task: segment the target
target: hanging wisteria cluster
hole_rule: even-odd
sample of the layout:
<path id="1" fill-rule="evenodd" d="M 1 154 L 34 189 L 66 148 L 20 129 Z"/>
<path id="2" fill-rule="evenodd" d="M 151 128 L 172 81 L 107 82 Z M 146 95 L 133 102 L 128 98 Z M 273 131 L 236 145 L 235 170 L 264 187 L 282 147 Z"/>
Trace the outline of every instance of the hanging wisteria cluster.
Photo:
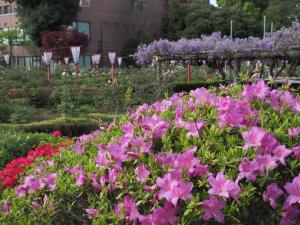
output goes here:
<path id="1" fill-rule="evenodd" d="M 300 46 L 300 23 L 295 23 L 289 28 L 282 28 L 276 32 L 267 34 L 265 38 L 250 37 L 242 39 L 239 38 L 233 39 L 227 36 L 222 36 L 220 32 L 216 32 L 209 36 L 202 36 L 201 38 L 193 39 L 187 39 L 183 38 L 177 41 L 171 41 L 164 39 L 162 39 L 155 41 L 148 45 L 143 45 L 139 46 L 135 57 L 138 64 L 143 64 L 151 60 L 155 56 L 180 55 L 195 55 L 206 52 L 210 58 L 225 58 L 226 55 L 241 51 L 249 51 L 258 50 L 276 54 L 283 53 L 289 49 L 295 47 Z"/>

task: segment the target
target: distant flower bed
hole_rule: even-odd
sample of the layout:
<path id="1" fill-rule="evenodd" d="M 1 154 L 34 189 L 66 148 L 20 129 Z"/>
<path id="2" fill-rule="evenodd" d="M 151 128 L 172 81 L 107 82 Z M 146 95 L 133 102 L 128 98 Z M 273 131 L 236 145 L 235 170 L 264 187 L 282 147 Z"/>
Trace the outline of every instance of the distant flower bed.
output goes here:
<path id="1" fill-rule="evenodd" d="M 181 224 L 282 224 L 300 224 L 300 99 L 286 90 L 270 90 L 262 80 L 244 87 L 238 86 L 225 87 L 208 90 L 203 88 L 192 91 L 187 95 L 180 93 L 151 105 L 144 104 L 121 119 L 119 124 L 111 124 L 107 130 L 98 131 L 92 134 L 83 136 L 59 154 L 51 154 L 51 160 L 40 158 L 39 151 L 28 155 L 41 160 L 23 163 L 32 165 L 18 176 L 13 188 L 6 188 L 1 195 L 1 209 L 0 220 L 1 224 L 129 224 L 156 225 Z"/>

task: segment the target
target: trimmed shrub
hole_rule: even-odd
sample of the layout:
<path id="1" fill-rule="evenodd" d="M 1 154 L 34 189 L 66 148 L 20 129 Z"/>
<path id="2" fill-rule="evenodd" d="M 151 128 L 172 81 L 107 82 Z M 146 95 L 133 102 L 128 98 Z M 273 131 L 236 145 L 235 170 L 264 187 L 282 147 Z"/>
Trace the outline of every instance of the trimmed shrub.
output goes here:
<path id="1" fill-rule="evenodd" d="M 26 132 L 37 133 L 35 132 L 41 133 L 39 132 L 46 133 L 51 133 L 58 130 L 61 131 L 64 136 L 75 137 L 75 136 L 79 136 L 83 134 L 89 133 L 98 129 L 100 125 L 96 122 L 88 119 L 82 118 L 73 118 L 61 117 L 61 118 L 39 122 L 35 122 L 27 124 L 22 124 L 12 125 L 4 124 L 0 125 L 0 128 L 5 129 L 12 129 L 23 130 Z"/>

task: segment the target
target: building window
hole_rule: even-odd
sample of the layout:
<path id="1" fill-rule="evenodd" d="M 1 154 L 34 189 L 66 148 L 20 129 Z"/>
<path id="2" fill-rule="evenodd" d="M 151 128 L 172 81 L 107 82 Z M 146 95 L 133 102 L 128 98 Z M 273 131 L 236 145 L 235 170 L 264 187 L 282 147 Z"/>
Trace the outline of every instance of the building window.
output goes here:
<path id="1" fill-rule="evenodd" d="M 91 0 L 80 0 L 80 6 L 86 7 L 90 7 L 91 5 Z"/>
<path id="2" fill-rule="evenodd" d="M 4 6 L 3 9 L 3 14 L 9 14 L 9 6 Z"/>
<path id="3" fill-rule="evenodd" d="M 3 14 L 3 8 L 4 7 L 0 6 L 0 14 Z"/>
<path id="4" fill-rule="evenodd" d="M 85 33 L 90 39 L 91 35 L 91 31 L 90 26 L 91 28 L 90 22 L 78 21 L 74 23 L 74 26 L 78 32 L 80 32 Z"/>

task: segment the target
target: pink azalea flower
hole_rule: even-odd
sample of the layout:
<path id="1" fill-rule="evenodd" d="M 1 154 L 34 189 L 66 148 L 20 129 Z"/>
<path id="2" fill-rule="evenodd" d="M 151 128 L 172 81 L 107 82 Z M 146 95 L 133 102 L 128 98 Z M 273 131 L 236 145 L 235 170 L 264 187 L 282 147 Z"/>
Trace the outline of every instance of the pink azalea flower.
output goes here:
<path id="1" fill-rule="evenodd" d="M 129 221 L 135 221 L 139 218 L 140 214 L 138 211 L 137 206 L 134 200 L 131 198 L 127 196 L 126 196 L 124 200 L 124 208 L 127 213 L 129 217 Z"/>
<path id="2" fill-rule="evenodd" d="M 221 211 L 225 206 L 226 202 L 222 200 L 218 200 L 217 197 L 211 195 L 209 199 L 204 201 L 203 204 L 204 210 L 205 208 L 205 213 L 203 218 L 206 222 L 207 221 L 211 218 L 215 218 L 218 222 L 223 222 L 224 220 L 224 216 L 222 212 Z"/>
<path id="3" fill-rule="evenodd" d="M 300 173 L 298 176 L 294 178 L 292 183 L 286 183 L 284 187 L 287 192 L 288 192 L 289 196 L 286 200 L 285 205 L 290 206 L 296 203 L 300 204 Z"/>
<path id="4" fill-rule="evenodd" d="M 20 198 L 21 198 L 25 197 L 27 190 L 25 185 L 19 185 L 15 188 L 17 196 Z"/>
<path id="5" fill-rule="evenodd" d="M 197 149 L 197 147 L 195 147 L 193 148 L 188 150 L 183 154 L 178 154 L 175 161 L 174 162 L 174 168 L 181 168 L 182 170 L 187 172 L 189 176 L 195 177 L 198 176 L 203 177 L 207 174 L 208 170 L 208 165 L 201 165 L 200 163 L 200 159 L 196 157 L 193 156 Z M 173 164 L 172 162 L 171 166 Z"/>
<path id="6" fill-rule="evenodd" d="M 186 122 L 185 125 L 185 129 L 187 129 L 188 130 L 187 137 L 194 137 L 198 138 L 199 136 L 199 132 L 205 128 L 205 121 L 199 120 L 201 121 L 193 122 Z"/>
<path id="7" fill-rule="evenodd" d="M 9 215 L 11 207 L 11 205 L 10 201 L 4 201 L 1 205 L 0 209 L 1 207 L 1 212 L 5 215 Z"/>
<path id="8" fill-rule="evenodd" d="M 32 194 L 33 193 L 38 190 L 40 190 L 44 188 L 45 186 L 45 184 L 41 179 L 37 178 L 33 177 L 35 176 L 27 176 L 26 178 L 25 176 L 24 185 L 28 188 L 28 192 Z"/>
<path id="9" fill-rule="evenodd" d="M 296 224 L 297 220 L 298 220 L 299 223 L 300 210 L 294 206 L 290 205 L 292 206 L 284 206 L 285 211 L 283 212 L 282 217 L 280 221 L 280 225 L 292 225 Z"/>
<path id="10" fill-rule="evenodd" d="M 123 132 L 125 133 L 125 137 L 132 138 L 134 137 L 134 128 L 133 124 L 129 122 L 129 123 L 124 124 L 122 128 Z"/>
<path id="11" fill-rule="evenodd" d="M 175 118 L 178 118 L 176 119 L 181 118 L 182 118 L 185 112 L 185 109 L 182 107 L 180 107 L 176 109 L 175 114 Z"/>
<path id="12" fill-rule="evenodd" d="M 269 202 L 274 210 L 276 207 L 276 201 L 279 197 L 283 195 L 284 192 L 280 189 L 276 183 L 270 183 L 272 184 L 268 185 L 266 190 L 263 194 L 263 199 L 265 202 Z"/>
<path id="13" fill-rule="evenodd" d="M 300 146 L 296 146 L 298 147 L 294 147 L 292 150 L 294 155 L 296 159 L 300 160 Z"/>
<path id="14" fill-rule="evenodd" d="M 102 189 L 102 187 L 99 182 L 100 178 L 99 175 L 93 172 L 92 174 L 91 172 L 92 186 L 92 187 L 99 191 L 103 190 Z"/>
<path id="15" fill-rule="evenodd" d="M 204 104 L 211 105 L 215 105 L 217 100 L 215 96 L 208 91 L 207 89 L 203 88 L 199 88 L 195 90 L 192 90 L 190 93 L 190 94 L 193 98 L 194 96 L 195 102 L 198 105 Z"/>
<path id="16" fill-rule="evenodd" d="M 292 152 L 293 151 L 288 149 L 283 145 L 279 145 L 281 146 L 276 147 L 273 151 L 274 158 L 278 160 L 281 164 L 285 165 L 285 158 L 289 156 Z"/>
<path id="17" fill-rule="evenodd" d="M 296 127 L 298 128 L 293 128 L 288 130 L 288 135 L 291 137 L 295 137 L 299 135 L 300 133 L 300 127 Z"/>
<path id="18" fill-rule="evenodd" d="M 258 127 L 253 127 L 247 132 L 243 132 L 242 135 L 243 139 L 247 142 L 246 143 L 243 148 L 245 150 L 249 148 L 250 147 L 257 147 L 261 146 L 261 143 L 266 133 L 264 130 Z"/>
<path id="19" fill-rule="evenodd" d="M 132 150 L 136 153 L 141 154 L 145 153 L 149 153 L 151 152 L 151 148 L 152 144 L 148 142 L 145 141 L 142 136 L 138 136 L 135 138 L 130 140 L 130 146 L 131 150 Z"/>
<path id="20" fill-rule="evenodd" d="M 147 137 L 155 139 L 160 138 L 167 132 L 170 125 L 168 122 L 163 121 L 160 117 L 156 116 L 152 116 L 152 117 L 145 118 L 142 124 L 142 129 Z"/>
<path id="21" fill-rule="evenodd" d="M 80 187 L 81 186 L 87 182 L 87 177 L 85 172 L 82 166 L 83 165 L 78 164 L 78 165 L 72 168 L 66 168 L 65 170 L 69 173 L 73 175 L 76 181 L 76 186 Z"/>
<path id="22" fill-rule="evenodd" d="M 159 199 L 167 198 L 165 199 L 170 202 L 175 206 L 176 206 L 179 199 L 186 200 L 188 200 L 192 198 L 191 191 L 193 187 L 193 183 L 189 183 L 185 184 L 180 178 L 174 179 L 174 175 L 170 174 L 172 173 L 168 173 L 162 178 L 157 178 L 156 182 L 158 187 L 160 188 L 159 195 Z"/>
<path id="23" fill-rule="evenodd" d="M 259 170 L 259 169 L 256 163 L 251 161 L 247 158 L 243 158 L 239 166 L 239 175 L 237 181 L 237 183 L 242 179 L 245 177 L 250 181 L 254 182 L 256 180 L 256 176 Z"/>
<path id="24" fill-rule="evenodd" d="M 145 183 L 147 178 L 149 177 L 150 173 L 150 172 L 144 164 L 143 164 L 139 166 L 135 169 L 135 173 L 137 176 L 137 180 L 142 183 Z"/>
<path id="25" fill-rule="evenodd" d="M 212 187 L 208 192 L 213 195 L 216 195 L 227 198 L 230 196 L 236 200 L 238 199 L 238 196 L 240 192 L 240 187 L 234 182 L 225 178 L 223 172 L 219 172 L 215 178 L 212 176 L 209 177 L 208 180 L 209 183 Z"/>
<path id="26" fill-rule="evenodd" d="M 49 187 L 50 190 L 52 190 L 56 189 L 56 183 L 57 173 L 50 173 L 52 174 L 47 174 L 44 178 L 43 180 L 45 184 Z"/>
<path id="27" fill-rule="evenodd" d="M 117 144 L 113 143 L 108 145 L 107 144 L 107 148 L 112 158 L 116 164 L 121 165 L 122 162 L 127 160 L 128 159 L 128 155 L 126 154 L 126 150 Z"/>
<path id="28" fill-rule="evenodd" d="M 242 127 L 255 126 L 258 118 L 258 112 L 254 110 L 252 110 L 248 102 L 244 100 L 233 100 L 235 101 L 231 101 L 230 105 L 227 110 L 224 110 L 224 108 L 219 108 L 218 106 L 218 112 L 219 126 L 222 127 L 227 126 L 240 128 Z"/>
<path id="29" fill-rule="evenodd" d="M 268 154 L 264 155 L 258 155 L 255 157 L 255 161 L 260 169 L 260 174 L 261 174 L 266 171 L 275 169 L 277 166 L 276 159 L 270 155 Z"/>
<path id="30" fill-rule="evenodd" d="M 166 154 L 167 155 L 161 153 L 156 156 L 156 161 L 160 164 L 158 165 L 164 166 L 173 167 L 174 163 L 175 165 L 176 155 L 174 153 L 170 152 Z"/>
<path id="31" fill-rule="evenodd" d="M 174 207 L 171 203 L 166 202 L 163 208 L 160 208 L 156 209 L 150 214 L 146 216 L 140 216 L 139 221 L 140 221 L 142 225 L 170 225 L 176 223 L 176 222 L 178 219 L 176 215 L 177 215 L 178 211 L 178 207 Z"/>
<path id="32" fill-rule="evenodd" d="M 76 143 L 72 145 L 73 152 L 74 150 L 76 153 L 81 155 L 84 154 L 85 150 L 85 144 Z"/>
<path id="33" fill-rule="evenodd" d="M 144 185 L 143 190 L 147 192 L 152 192 L 156 190 L 157 190 L 157 185 L 152 185 L 154 186 L 145 186 Z"/>
<path id="34" fill-rule="evenodd" d="M 97 168 L 103 169 L 109 166 L 110 166 L 111 163 L 109 159 L 108 158 L 109 153 L 108 153 L 105 151 L 101 149 L 98 152 L 97 158 L 96 156 L 94 160 Z"/>
<path id="35" fill-rule="evenodd" d="M 90 208 L 92 209 L 85 209 L 85 210 L 87 214 L 90 218 L 94 218 L 98 217 L 99 213 L 97 209 L 96 209 Z"/>
<path id="36" fill-rule="evenodd" d="M 272 135 L 268 132 L 266 132 L 261 142 L 261 145 L 258 147 L 260 155 L 261 154 L 272 154 L 274 149 L 279 146 L 279 144 L 277 140 L 275 139 L 273 135 Z"/>

